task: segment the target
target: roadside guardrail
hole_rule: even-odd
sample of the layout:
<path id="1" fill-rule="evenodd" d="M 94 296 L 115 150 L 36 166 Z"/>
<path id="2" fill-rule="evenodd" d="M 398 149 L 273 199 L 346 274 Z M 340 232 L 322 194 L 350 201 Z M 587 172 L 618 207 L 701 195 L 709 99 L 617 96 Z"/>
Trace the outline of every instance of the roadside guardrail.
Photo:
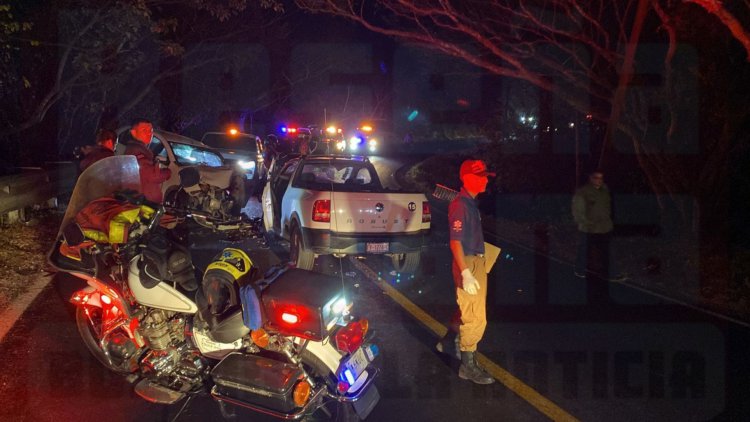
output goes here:
<path id="1" fill-rule="evenodd" d="M 77 170 L 73 162 L 49 162 L 43 167 L 28 167 L 20 168 L 20 172 L 16 174 L 0 177 L 0 216 L 8 215 L 8 221 L 19 220 L 23 221 L 27 218 L 26 214 L 30 208 L 46 204 L 62 195 L 72 192 L 77 176 Z"/>

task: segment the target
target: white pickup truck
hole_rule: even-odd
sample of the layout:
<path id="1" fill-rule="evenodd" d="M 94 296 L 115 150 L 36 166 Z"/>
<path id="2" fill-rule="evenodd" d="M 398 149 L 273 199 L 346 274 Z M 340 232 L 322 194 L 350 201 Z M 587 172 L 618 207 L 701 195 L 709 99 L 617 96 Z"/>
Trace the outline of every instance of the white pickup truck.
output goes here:
<path id="1" fill-rule="evenodd" d="M 291 260 L 300 268 L 312 269 L 316 255 L 333 254 L 337 256 L 375 254 L 389 255 L 396 270 L 400 272 L 415 272 L 419 266 L 422 247 L 426 244 L 430 228 L 431 215 L 428 200 L 422 193 L 408 193 L 384 188 L 373 165 L 366 157 L 350 156 L 308 156 L 289 159 L 278 166 L 274 160 L 262 197 L 265 231 L 289 239 Z"/>

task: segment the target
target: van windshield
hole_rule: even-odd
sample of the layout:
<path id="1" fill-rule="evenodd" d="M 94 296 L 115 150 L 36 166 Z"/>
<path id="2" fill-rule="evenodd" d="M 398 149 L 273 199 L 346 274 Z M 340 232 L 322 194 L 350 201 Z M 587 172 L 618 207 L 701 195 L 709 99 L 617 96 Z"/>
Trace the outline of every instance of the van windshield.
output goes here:
<path id="1" fill-rule="evenodd" d="M 178 143 L 174 142 L 170 142 L 173 153 L 178 164 L 187 165 L 203 165 L 211 167 L 220 167 L 224 165 L 224 162 L 221 156 L 215 152 L 208 149 L 193 145 Z"/>

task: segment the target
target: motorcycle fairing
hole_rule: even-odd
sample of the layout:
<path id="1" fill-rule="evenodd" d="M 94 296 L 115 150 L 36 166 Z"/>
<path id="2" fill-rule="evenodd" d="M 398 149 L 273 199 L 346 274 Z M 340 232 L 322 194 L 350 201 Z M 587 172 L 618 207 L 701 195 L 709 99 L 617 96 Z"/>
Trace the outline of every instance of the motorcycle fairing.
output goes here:
<path id="1" fill-rule="evenodd" d="M 58 232 L 58 238 L 62 235 L 65 228 L 85 206 L 95 199 L 110 196 L 116 191 L 131 190 L 137 192 L 141 191 L 139 167 L 135 156 L 126 155 L 105 158 L 96 162 L 84 171 L 78 178 Z"/>

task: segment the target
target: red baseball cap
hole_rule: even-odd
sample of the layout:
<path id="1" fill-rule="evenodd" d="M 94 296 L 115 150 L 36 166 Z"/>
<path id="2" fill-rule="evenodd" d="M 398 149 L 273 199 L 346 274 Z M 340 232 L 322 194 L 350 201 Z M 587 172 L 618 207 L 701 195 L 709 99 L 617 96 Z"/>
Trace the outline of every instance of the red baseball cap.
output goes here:
<path id="1" fill-rule="evenodd" d="M 483 160 L 465 160 L 462 164 L 460 168 L 460 178 L 462 178 L 468 174 L 473 174 L 482 177 L 489 177 L 487 176 L 495 177 L 496 173 L 487 171 L 487 167 Z"/>

